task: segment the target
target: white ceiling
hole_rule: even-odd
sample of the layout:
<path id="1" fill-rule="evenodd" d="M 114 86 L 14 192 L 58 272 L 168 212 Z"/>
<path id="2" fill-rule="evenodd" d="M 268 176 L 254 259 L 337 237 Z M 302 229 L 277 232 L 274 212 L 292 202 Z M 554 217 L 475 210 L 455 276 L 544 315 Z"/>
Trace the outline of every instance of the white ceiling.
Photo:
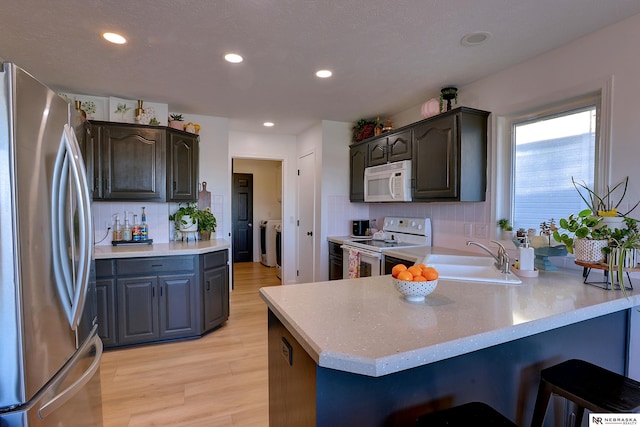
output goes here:
<path id="1" fill-rule="evenodd" d="M 296 134 L 319 120 L 353 122 L 360 118 L 392 115 L 436 96 L 445 85 L 463 85 L 567 43 L 605 26 L 640 13 L 639 0 L 187 0 L 19 0 L 0 0 L 0 58 L 19 64 L 46 84 L 62 91 L 90 95 L 137 99 L 168 104 L 170 111 L 230 118 L 230 129 L 267 132 L 261 123 L 267 119 L 277 124 L 268 132 Z M 493 35 L 483 46 L 467 47 L 460 44 L 461 37 L 472 31 L 488 31 Z M 108 45 L 99 36 L 105 31 L 118 31 L 130 40 L 125 46 Z M 246 61 L 235 65 L 224 62 L 222 55 L 230 50 L 242 54 Z M 323 81 L 313 75 L 318 68 L 330 68 L 335 76 Z"/>

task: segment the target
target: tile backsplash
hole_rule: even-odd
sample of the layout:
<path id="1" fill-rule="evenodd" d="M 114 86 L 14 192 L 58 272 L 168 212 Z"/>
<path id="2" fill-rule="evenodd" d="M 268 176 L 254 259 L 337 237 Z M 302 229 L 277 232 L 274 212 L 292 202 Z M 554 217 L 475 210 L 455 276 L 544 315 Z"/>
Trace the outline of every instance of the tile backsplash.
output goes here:
<path id="1" fill-rule="evenodd" d="M 92 205 L 94 228 L 94 237 L 96 245 L 110 245 L 112 241 L 112 234 L 115 224 L 115 216 L 117 213 L 122 228 L 124 225 L 126 211 L 130 225 L 133 225 L 133 214 L 137 215 L 138 222 L 141 222 L 142 207 L 144 206 L 147 216 L 147 222 L 149 229 L 149 238 L 154 240 L 154 243 L 165 243 L 169 242 L 173 227 L 168 218 L 171 204 L 167 203 L 137 202 L 93 202 Z M 109 226 L 112 230 L 107 231 Z"/>

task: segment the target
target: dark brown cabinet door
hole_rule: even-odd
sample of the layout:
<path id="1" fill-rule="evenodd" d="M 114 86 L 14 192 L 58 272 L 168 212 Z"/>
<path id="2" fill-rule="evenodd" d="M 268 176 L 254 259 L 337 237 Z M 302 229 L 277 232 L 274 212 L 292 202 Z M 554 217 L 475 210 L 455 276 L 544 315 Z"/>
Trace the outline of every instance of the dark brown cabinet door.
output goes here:
<path id="1" fill-rule="evenodd" d="M 226 321 L 229 315 L 229 297 L 228 274 L 228 267 L 226 264 L 203 272 L 204 300 L 204 330 L 208 331 L 216 327 Z"/>
<path id="2" fill-rule="evenodd" d="M 350 147 L 350 202 L 364 202 L 364 171 L 367 165 L 367 156 L 368 144 L 363 144 Z"/>
<path id="3" fill-rule="evenodd" d="M 166 197 L 165 166 L 166 157 L 165 130 L 157 128 L 143 128 L 134 126 L 114 125 L 105 125 L 102 127 L 101 146 L 103 180 L 103 199 L 164 201 Z"/>
<path id="4" fill-rule="evenodd" d="M 159 293 L 159 332 L 160 338 L 165 339 L 195 335 L 199 333 L 197 294 L 197 290 L 195 274 L 184 274 L 180 275 L 164 275 L 158 277 Z"/>
<path id="5" fill-rule="evenodd" d="M 197 199 L 198 173 L 198 155 L 199 143 L 197 135 L 191 136 L 183 132 L 167 130 L 168 139 L 167 170 L 167 197 L 169 201 L 193 201 Z"/>
<path id="6" fill-rule="evenodd" d="M 458 108 L 418 123 L 414 128 L 413 145 L 412 177 L 414 182 L 412 197 L 414 201 L 465 201 L 474 202 L 486 200 L 487 164 L 487 119 L 490 112 L 463 107 Z"/>
<path id="7" fill-rule="evenodd" d="M 116 286 L 114 278 L 96 279 L 97 320 L 98 326 L 98 333 L 105 347 L 113 346 L 117 344 L 115 296 L 116 294 Z"/>
<path id="8" fill-rule="evenodd" d="M 372 166 L 381 165 L 387 163 L 387 137 L 382 137 L 367 143 L 367 166 Z"/>
<path id="9" fill-rule="evenodd" d="M 405 160 L 411 160 L 412 156 L 412 130 L 410 129 L 391 135 L 387 139 L 388 162 L 393 162 Z"/>
<path id="10" fill-rule="evenodd" d="M 458 194 L 458 183 L 457 179 L 458 163 L 458 156 L 456 143 L 457 137 L 456 123 L 457 117 L 453 115 L 448 115 L 416 126 L 414 130 L 412 175 L 414 179 L 415 187 L 412 195 L 413 199 L 456 198 Z"/>
<path id="11" fill-rule="evenodd" d="M 144 276 L 129 278 L 117 279 L 118 315 L 118 332 L 120 345 L 153 341 L 159 339 L 157 291 L 157 276 Z"/>
<path id="12" fill-rule="evenodd" d="M 83 136 L 82 153 L 85 164 L 89 188 L 93 200 L 99 200 L 103 198 L 102 174 L 101 159 L 101 146 L 100 139 L 102 127 L 98 125 L 93 125 L 89 123 L 85 123 L 83 127 Z"/>

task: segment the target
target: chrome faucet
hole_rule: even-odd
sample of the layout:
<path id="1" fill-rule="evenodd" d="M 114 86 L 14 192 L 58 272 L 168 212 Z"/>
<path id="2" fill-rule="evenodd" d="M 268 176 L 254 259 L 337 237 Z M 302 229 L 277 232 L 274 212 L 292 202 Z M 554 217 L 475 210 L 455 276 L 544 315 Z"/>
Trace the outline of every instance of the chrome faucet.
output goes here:
<path id="1" fill-rule="evenodd" d="M 496 243 L 499 247 L 496 256 L 490 249 L 484 245 L 478 242 L 472 241 L 467 241 L 466 244 L 467 246 L 472 245 L 478 246 L 484 250 L 492 256 L 496 260 L 495 265 L 502 273 L 506 274 L 510 274 L 510 260 L 505 247 L 501 243 L 497 241 L 492 240 L 491 243 Z"/>

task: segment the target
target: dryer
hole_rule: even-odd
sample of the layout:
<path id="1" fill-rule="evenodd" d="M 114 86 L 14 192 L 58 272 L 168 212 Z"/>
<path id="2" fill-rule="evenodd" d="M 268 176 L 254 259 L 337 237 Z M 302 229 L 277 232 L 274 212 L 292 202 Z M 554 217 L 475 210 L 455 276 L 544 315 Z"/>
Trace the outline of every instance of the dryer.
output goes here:
<path id="1" fill-rule="evenodd" d="M 260 260 L 262 264 L 268 267 L 276 267 L 276 226 L 281 225 L 281 220 L 264 220 L 260 222 L 260 231 L 261 253 Z"/>

